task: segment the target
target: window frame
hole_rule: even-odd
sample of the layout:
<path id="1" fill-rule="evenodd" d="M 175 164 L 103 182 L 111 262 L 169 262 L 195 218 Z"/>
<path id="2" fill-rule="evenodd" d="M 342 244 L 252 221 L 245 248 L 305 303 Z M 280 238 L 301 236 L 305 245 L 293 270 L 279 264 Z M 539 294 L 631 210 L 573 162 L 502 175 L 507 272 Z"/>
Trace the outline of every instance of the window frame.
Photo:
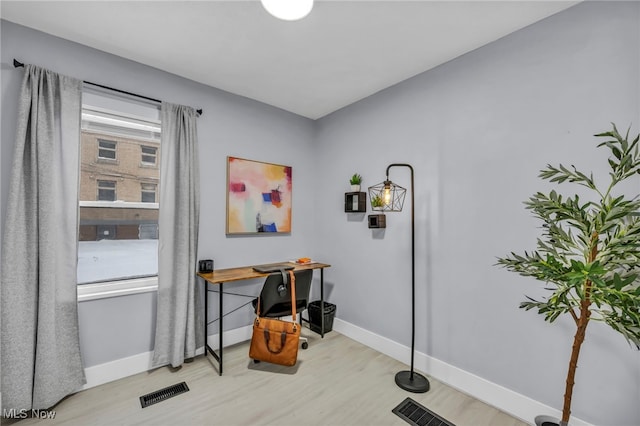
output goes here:
<path id="1" fill-rule="evenodd" d="M 101 179 L 96 179 L 96 201 L 100 201 L 113 202 L 117 201 L 117 181 L 113 180 Z M 101 190 L 106 191 L 113 191 L 113 200 L 108 200 L 102 199 L 100 198 Z M 109 187 L 101 187 L 101 183 L 108 183 L 113 184 L 113 188 Z"/>
<path id="2" fill-rule="evenodd" d="M 158 276 L 147 277 L 104 282 L 87 284 L 77 284 L 77 290 L 78 302 L 82 302 L 106 298 L 130 295 L 157 291 L 158 283 Z"/>
<path id="3" fill-rule="evenodd" d="M 158 147 L 156 146 L 144 145 L 140 144 L 141 150 L 141 165 L 147 167 L 157 167 Z M 149 157 L 153 157 L 153 162 L 145 161 L 145 156 Z M 151 153 L 146 153 L 144 152 L 145 148 L 154 151 L 151 155 Z"/>
<path id="4" fill-rule="evenodd" d="M 118 144 L 117 141 L 112 141 L 112 140 L 97 138 L 98 144 L 97 157 L 98 161 L 116 162 L 118 161 L 117 152 L 117 148 Z M 101 151 L 113 152 L 113 158 L 101 156 Z M 113 148 L 100 146 L 103 143 L 113 144 L 114 146 Z"/>
<path id="5" fill-rule="evenodd" d="M 154 183 L 145 182 L 141 182 L 140 186 L 141 188 L 141 202 L 146 203 L 158 203 L 157 198 L 157 196 L 158 184 Z M 153 193 L 153 201 L 145 201 L 143 200 L 143 196 L 145 193 L 150 194 L 148 193 Z M 145 185 L 148 186 L 153 186 L 153 190 L 145 189 Z"/>

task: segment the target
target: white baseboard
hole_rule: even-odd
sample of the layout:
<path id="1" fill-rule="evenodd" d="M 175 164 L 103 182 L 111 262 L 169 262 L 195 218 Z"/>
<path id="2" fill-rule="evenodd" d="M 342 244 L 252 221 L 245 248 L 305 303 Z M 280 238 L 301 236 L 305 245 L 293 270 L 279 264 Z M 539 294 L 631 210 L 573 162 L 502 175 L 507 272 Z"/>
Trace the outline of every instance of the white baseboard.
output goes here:
<path id="1" fill-rule="evenodd" d="M 513 416 L 529 424 L 533 424 L 534 418 L 539 415 L 549 415 L 557 418 L 561 417 L 562 412 L 523 395 L 437 359 L 416 351 L 414 355 L 414 365 L 415 369 L 423 372 L 441 382 Z M 410 364 L 410 348 L 339 319 L 335 317 L 333 325 L 334 330 L 377 351 L 406 364 Z M 571 421 L 571 426 L 593 426 L 588 423 L 572 416 Z"/>
<path id="2" fill-rule="evenodd" d="M 147 371 L 151 368 L 151 364 L 153 352 L 147 352 L 112 361 L 107 363 L 85 368 L 85 374 L 87 382 L 80 390 L 84 390 L 126 377 Z"/>
<path id="3" fill-rule="evenodd" d="M 79 390 L 84 390 L 126 377 L 151 370 L 151 364 L 153 352 L 146 352 L 91 367 L 85 368 L 85 375 L 88 382 Z M 224 332 L 224 341 L 225 347 L 249 340 L 252 334 L 252 325 L 247 326 Z M 208 336 L 208 343 L 213 349 L 217 350 L 219 346 L 218 334 Z M 196 351 L 196 355 L 201 355 L 204 348 L 200 348 Z"/>
<path id="4" fill-rule="evenodd" d="M 230 330 L 224 332 L 223 337 L 225 347 L 229 346 L 246 341 L 251 339 L 253 330 L 253 324 L 250 325 Z M 210 347 L 216 351 L 219 347 L 219 333 L 214 335 L 210 335 L 207 340 Z"/>

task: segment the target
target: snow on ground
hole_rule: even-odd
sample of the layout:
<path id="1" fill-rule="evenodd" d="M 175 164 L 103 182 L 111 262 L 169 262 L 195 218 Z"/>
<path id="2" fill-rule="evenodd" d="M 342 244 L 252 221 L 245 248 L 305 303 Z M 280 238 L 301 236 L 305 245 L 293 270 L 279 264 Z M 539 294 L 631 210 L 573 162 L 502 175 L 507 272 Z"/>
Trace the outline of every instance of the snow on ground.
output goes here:
<path id="1" fill-rule="evenodd" d="M 80 241 L 78 249 L 78 283 L 82 284 L 94 282 L 143 276 L 157 275 L 158 265 L 158 240 L 103 240 L 99 241 Z"/>

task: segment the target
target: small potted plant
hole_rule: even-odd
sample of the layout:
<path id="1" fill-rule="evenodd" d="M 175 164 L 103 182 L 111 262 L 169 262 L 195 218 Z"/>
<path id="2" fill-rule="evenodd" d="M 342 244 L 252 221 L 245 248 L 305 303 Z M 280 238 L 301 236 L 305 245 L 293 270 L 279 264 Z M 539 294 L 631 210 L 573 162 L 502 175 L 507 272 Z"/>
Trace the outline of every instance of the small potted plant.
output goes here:
<path id="1" fill-rule="evenodd" d="M 378 195 L 375 195 L 371 200 L 371 205 L 374 210 L 381 210 L 381 209 L 383 206 L 383 202 L 382 198 Z"/>
<path id="2" fill-rule="evenodd" d="M 362 177 L 360 174 L 354 173 L 350 179 L 351 189 L 352 192 L 360 192 L 361 185 L 362 181 Z"/>

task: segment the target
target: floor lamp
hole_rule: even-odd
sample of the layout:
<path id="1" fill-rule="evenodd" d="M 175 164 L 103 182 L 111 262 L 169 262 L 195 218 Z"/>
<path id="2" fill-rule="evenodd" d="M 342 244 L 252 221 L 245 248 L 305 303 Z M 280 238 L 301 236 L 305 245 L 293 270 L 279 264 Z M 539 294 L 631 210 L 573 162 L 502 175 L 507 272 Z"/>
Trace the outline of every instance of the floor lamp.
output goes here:
<path id="1" fill-rule="evenodd" d="M 401 371 L 396 374 L 395 379 L 396 384 L 401 388 L 407 391 L 417 393 L 423 393 L 428 391 L 430 387 L 429 381 L 421 374 L 414 372 L 415 324 L 415 226 L 414 213 L 415 209 L 414 196 L 414 171 L 411 165 L 403 163 L 393 163 L 388 166 L 386 170 L 386 181 L 368 188 L 371 205 L 373 210 L 398 212 L 402 210 L 406 193 L 406 189 L 396 184 L 389 180 L 389 170 L 393 167 L 406 167 L 410 169 L 411 175 L 411 231 L 412 235 L 411 244 L 412 266 L 412 320 L 411 343 L 411 367 L 409 371 Z"/>

